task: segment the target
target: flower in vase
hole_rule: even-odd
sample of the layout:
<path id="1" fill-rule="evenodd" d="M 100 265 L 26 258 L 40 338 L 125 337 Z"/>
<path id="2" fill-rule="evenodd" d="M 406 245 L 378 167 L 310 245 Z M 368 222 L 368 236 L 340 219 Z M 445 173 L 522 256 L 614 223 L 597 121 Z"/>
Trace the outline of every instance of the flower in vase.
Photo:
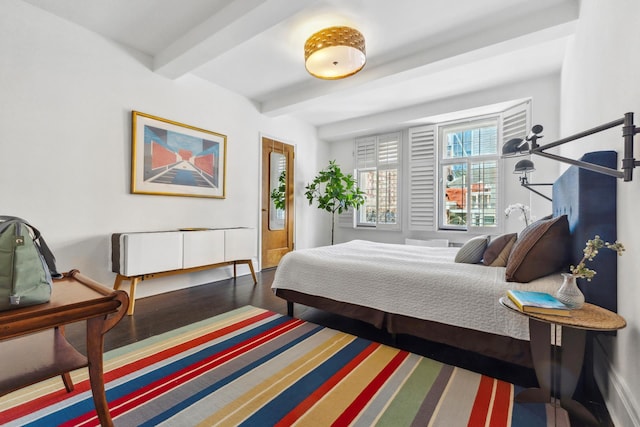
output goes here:
<path id="1" fill-rule="evenodd" d="M 521 203 L 518 203 L 509 205 L 505 210 L 505 214 L 508 218 L 514 212 L 521 214 L 518 219 L 524 222 L 527 227 L 533 220 L 529 206 L 525 205 Z"/>
<path id="2" fill-rule="evenodd" d="M 577 278 L 584 278 L 589 282 L 597 273 L 595 271 L 586 267 L 586 262 L 591 261 L 596 257 L 599 252 L 599 249 L 606 248 L 616 251 L 621 256 L 625 250 L 623 244 L 616 241 L 615 243 L 604 242 L 597 234 L 592 240 L 588 240 L 583 251 L 583 257 L 576 266 L 572 265 L 570 267 L 570 271 L 573 276 Z"/>

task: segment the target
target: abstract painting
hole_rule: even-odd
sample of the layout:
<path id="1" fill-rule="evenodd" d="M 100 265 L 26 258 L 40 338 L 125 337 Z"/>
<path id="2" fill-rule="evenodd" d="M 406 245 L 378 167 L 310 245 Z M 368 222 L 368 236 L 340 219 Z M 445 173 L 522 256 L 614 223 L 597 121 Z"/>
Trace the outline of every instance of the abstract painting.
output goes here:
<path id="1" fill-rule="evenodd" d="M 225 198 L 226 156 L 226 136 L 221 134 L 142 113 L 133 110 L 132 115 L 132 162 L 131 193 L 143 194 L 219 198 Z"/>

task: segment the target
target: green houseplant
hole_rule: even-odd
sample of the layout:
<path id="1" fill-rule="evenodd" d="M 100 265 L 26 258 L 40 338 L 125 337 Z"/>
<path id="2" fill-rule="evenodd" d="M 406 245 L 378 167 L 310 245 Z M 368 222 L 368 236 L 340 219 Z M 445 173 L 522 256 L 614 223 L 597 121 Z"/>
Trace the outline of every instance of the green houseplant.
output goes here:
<path id="1" fill-rule="evenodd" d="M 286 207 L 285 199 L 286 195 L 286 170 L 283 170 L 280 174 L 278 180 L 278 187 L 273 189 L 271 193 L 271 198 L 273 202 L 276 209 L 284 210 Z"/>
<path id="2" fill-rule="evenodd" d="M 334 240 L 335 216 L 336 213 L 340 214 L 351 207 L 356 208 L 360 206 L 364 203 L 364 194 L 356 184 L 355 180 L 351 174 L 344 174 L 334 160 L 329 162 L 328 167 L 320 171 L 313 181 L 305 186 L 306 191 L 305 195 L 311 206 L 314 200 L 317 201 L 318 208 L 332 213 L 331 243 L 333 246 Z"/>

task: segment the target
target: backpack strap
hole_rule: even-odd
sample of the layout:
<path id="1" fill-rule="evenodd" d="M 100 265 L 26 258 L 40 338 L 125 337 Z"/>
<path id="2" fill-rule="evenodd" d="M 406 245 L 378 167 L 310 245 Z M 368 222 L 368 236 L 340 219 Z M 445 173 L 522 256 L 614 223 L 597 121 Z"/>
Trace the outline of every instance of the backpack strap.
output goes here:
<path id="1" fill-rule="evenodd" d="M 32 232 L 34 236 L 33 241 L 36 246 L 46 261 L 48 267 L 52 278 L 62 278 L 63 276 L 57 271 L 55 258 L 38 229 L 34 227 L 25 220 L 18 217 L 10 216 L 0 216 L 0 221 L 7 222 L 19 222 L 27 226 Z"/>

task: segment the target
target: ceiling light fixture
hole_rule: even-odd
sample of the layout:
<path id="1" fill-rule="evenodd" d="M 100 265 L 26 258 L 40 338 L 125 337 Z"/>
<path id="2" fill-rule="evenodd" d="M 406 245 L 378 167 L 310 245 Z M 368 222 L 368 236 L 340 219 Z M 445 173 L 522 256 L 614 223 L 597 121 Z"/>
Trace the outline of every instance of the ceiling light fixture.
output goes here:
<path id="1" fill-rule="evenodd" d="M 344 26 L 337 26 L 324 29 L 313 34 L 305 43 L 305 67 L 310 74 L 318 78 L 330 80 L 341 79 L 353 75 L 362 69 L 366 63 L 365 42 L 364 36 L 358 30 Z"/>

